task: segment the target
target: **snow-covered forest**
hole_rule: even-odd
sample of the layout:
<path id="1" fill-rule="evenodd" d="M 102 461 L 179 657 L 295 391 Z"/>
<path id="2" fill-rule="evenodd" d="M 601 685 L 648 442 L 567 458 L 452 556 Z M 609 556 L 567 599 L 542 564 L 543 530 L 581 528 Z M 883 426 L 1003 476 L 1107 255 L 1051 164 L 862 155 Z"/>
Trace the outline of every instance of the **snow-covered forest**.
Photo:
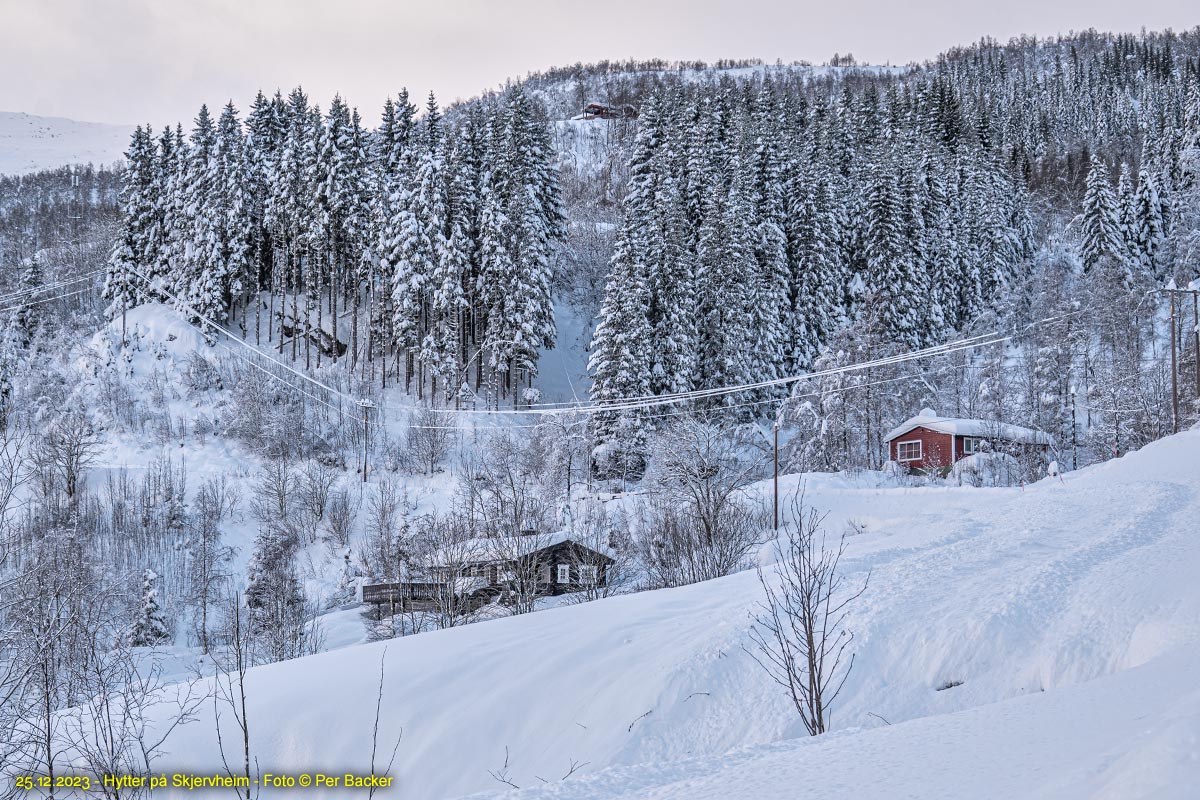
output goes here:
<path id="1" fill-rule="evenodd" d="M 202 324 L 234 323 L 253 331 L 256 344 L 274 338 L 294 362 L 302 357 L 306 369 L 341 360 L 349 375 L 375 373 L 386 386 L 389 370 L 420 398 L 427 391 L 459 400 L 482 389 L 486 370 L 495 402 L 509 394 L 519 401 L 519 387 L 535 374 L 539 348 L 554 346 L 555 331 L 550 294 L 553 249 L 564 227 L 545 123 L 520 88 L 458 110 L 454 121 L 444 120 L 432 93 L 420 122 L 406 92 L 386 103 L 378 129 L 366 131 L 357 112 L 335 97 L 324 115 L 298 87 L 285 97 L 258 95 L 243 126 L 231 101 L 215 121 L 203 106 L 188 137 L 178 126 L 155 138 L 149 126 L 136 130 L 128 155 L 123 194 L 124 227 L 105 286 L 110 316 L 147 300 L 167 300 Z"/>
<path id="2" fill-rule="evenodd" d="M 295 89 L 202 105 L 192 121 L 137 126 L 120 167 L 66 166 L 0 181 L 0 773 L 155 772 L 181 751 L 222 755 L 225 773 L 251 775 L 250 744 L 278 705 L 248 706 L 244 687 L 268 663 L 300 685 L 340 683 L 294 660 L 370 652 L 367 700 L 351 711 L 360 739 L 338 739 L 335 755 L 393 751 L 374 693 L 397 682 L 368 643 L 384 640 L 443 675 L 412 708 L 474 698 L 446 655 L 483 643 L 482 663 L 514 703 L 530 703 L 501 633 L 523 642 L 523 671 L 538 675 L 536 614 L 581 662 L 591 635 L 619 640 L 609 600 L 672 644 L 661 653 L 743 693 L 685 737 L 715 686 L 683 686 L 666 665 L 646 685 L 677 701 L 651 717 L 599 719 L 639 741 L 558 733 L 572 777 L 594 747 L 604 767 L 722 752 L 775 739 L 970 708 L 1055 684 L 1034 668 L 1006 678 L 1005 650 L 979 641 L 988 688 L 958 691 L 971 662 L 907 663 L 878 637 L 937 625 L 901 569 L 932 568 L 897 552 L 936 550 L 939 567 L 965 535 L 938 515 L 969 516 L 1002 551 L 1005 513 L 1087 550 L 1086 531 L 1054 521 L 1047 477 L 1067 487 L 1076 518 L 1101 527 L 1106 462 L 1155 446 L 1184 466 L 1182 439 L 1153 443 L 1200 422 L 1200 29 L 1185 32 L 984 40 L 911 67 L 870 67 L 840 55 L 826 65 L 634 61 L 552 68 L 446 107 L 401 93 L 370 112 Z M 818 564 L 825 584 L 847 592 L 845 624 L 871 633 L 845 687 L 846 717 L 798 726 L 770 676 L 772 645 L 769 564 Z M 461 747 L 420 776 L 421 725 L 392 758 L 417 797 L 532 786 L 534 752 L 551 752 L 537 719 L 587 731 L 585 723 L 534 709 L 512 742 L 474 739 L 512 708 L 464 708 Z M 891 460 L 886 434 L 922 409 L 1048 433 L 1051 444 L 993 470 L 944 469 L 910 474 Z M 363 584 L 454 587 L 420 609 L 364 603 Z M 522 554 L 578 542 L 554 594 Z M 1064 671 L 1096 678 L 1103 649 L 1092 641 Z M 905 597 L 906 621 L 870 592 L 875 569 L 886 591 Z M 745 701 L 772 721 L 754 730 L 730 710 Z M 1145 530 L 1150 509 L 1122 509 L 1124 530 Z M 1066 580 L 1092 581 L 1099 568 L 1080 556 Z M 540 678 L 562 707 L 570 675 Z M 983 593 L 963 603 L 977 616 L 1003 601 Z M 672 632 L 670 603 L 687 597 L 686 625 Z M 621 109 L 612 119 L 581 114 L 589 102 Z M 462 587 L 487 575 L 493 591 L 468 597 Z M 936 701 L 912 687 L 936 672 Z M 708 631 L 699 609 L 712 607 L 722 623 Z M 596 694 L 625 715 L 619 691 Z M 948 582 L 939 614 L 955 614 Z M 902 539 L 911 519 L 928 532 Z M 478 567 L 481 547 L 501 566 Z M 1034 561 L 1020 580 L 1043 580 Z M 5 779 L 0 799 L 21 793 Z"/>

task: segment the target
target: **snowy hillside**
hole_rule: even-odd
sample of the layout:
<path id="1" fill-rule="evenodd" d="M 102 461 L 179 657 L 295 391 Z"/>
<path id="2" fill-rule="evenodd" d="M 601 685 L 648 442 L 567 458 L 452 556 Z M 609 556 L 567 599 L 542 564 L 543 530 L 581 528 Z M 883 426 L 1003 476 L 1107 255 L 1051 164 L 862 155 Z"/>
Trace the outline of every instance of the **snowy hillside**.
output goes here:
<path id="1" fill-rule="evenodd" d="M 1124 458 L 1019 489 L 893 488 L 872 472 L 861 478 L 809 476 L 808 501 L 830 515 L 825 526 L 835 533 L 855 522 L 846 567 L 853 576 L 870 575 L 870 587 L 851 615 L 857 660 L 828 737 L 780 742 L 802 736 L 797 718 L 746 652 L 748 616 L 761 594 L 753 571 L 682 588 L 638 594 L 394 640 L 387 645 L 381 738 L 403 735 L 394 773 L 406 798 L 440 798 L 507 788 L 489 773 L 502 770 L 511 783 L 530 790 L 583 764 L 565 784 L 532 790 L 530 797 L 789 797 L 807 781 L 842 796 L 980 796 L 980 776 L 994 776 L 989 796 L 1140 796 L 1156 788 L 1187 786 L 1200 778 L 1193 748 L 1200 715 L 1193 676 L 1200 665 L 1200 545 L 1193 523 L 1200 511 L 1200 431 L 1160 441 Z M 248 679 L 253 755 L 268 770 L 366 769 L 383 644 L 356 647 L 252 670 Z M 176 731 L 168 745 L 172 765 L 210 770 L 218 755 L 211 716 Z M 1003 762 L 990 755 L 1007 747 Z"/>
<path id="2" fill-rule="evenodd" d="M 128 126 L 76 121 L 67 118 L 33 116 L 25 113 L 0 111 L 0 174 L 17 175 L 77 163 L 82 164 L 107 165 L 123 159 L 123 153 L 128 146 L 132 127 Z"/>

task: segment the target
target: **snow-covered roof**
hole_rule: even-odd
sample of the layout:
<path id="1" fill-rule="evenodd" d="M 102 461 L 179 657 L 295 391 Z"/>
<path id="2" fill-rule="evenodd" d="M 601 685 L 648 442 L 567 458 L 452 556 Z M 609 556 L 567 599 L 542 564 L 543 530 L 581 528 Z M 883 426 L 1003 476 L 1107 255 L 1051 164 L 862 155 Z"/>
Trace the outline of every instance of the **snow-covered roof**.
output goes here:
<path id="1" fill-rule="evenodd" d="M 455 545 L 437 550 L 432 557 L 432 563 L 436 565 L 447 565 L 501 561 L 508 561 L 565 542 L 573 540 L 569 531 L 563 530 L 554 533 L 523 536 L 514 541 L 511 537 L 486 537 L 471 539 Z"/>
<path id="2" fill-rule="evenodd" d="M 975 419 L 940 417 L 932 409 L 923 409 L 920 413 L 889 432 L 884 438 L 885 442 L 893 440 L 919 427 L 946 434 L 1004 440 L 1026 444 L 1053 445 L 1053 438 L 1045 432 L 1026 427 L 993 421 Z"/>

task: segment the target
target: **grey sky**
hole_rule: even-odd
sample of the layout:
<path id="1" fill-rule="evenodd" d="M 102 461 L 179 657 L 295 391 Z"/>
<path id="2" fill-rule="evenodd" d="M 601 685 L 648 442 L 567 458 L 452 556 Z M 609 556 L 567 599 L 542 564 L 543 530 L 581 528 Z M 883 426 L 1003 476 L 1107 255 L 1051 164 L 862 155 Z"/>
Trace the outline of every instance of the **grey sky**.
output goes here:
<path id="1" fill-rule="evenodd" d="M 124 123 L 190 120 L 201 102 L 219 105 L 231 98 L 244 111 L 259 86 L 269 91 L 301 84 L 322 107 L 338 91 L 373 124 L 384 98 L 405 84 L 419 98 L 433 89 L 443 101 L 469 96 L 531 70 L 580 61 L 653 57 L 715 60 L 723 57 L 823 61 L 838 51 L 875 63 L 908 63 L 987 35 L 1003 40 L 1024 33 L 1044 35 L 1091 27 L 1103 30 L 1183 29 L 1200 23 L 1194 0 L 996 0 L 976 4 L 949 0 L 601 0 L 585 3 L 544 0 L 339 0 L 0 0 L 0 110 Z"/>

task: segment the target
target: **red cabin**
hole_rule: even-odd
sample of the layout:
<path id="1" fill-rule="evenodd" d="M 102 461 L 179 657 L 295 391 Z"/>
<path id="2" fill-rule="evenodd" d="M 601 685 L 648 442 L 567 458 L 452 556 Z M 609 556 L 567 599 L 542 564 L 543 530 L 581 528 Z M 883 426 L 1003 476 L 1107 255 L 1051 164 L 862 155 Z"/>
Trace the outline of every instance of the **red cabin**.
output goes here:
<path id="1" fill-rule="evenodd" d="M 951 466 L 960 459 L 987 450 L 1006 452 L 1034 449 L 1045 452 L 1054 442 L 1049 434 L 1029 428 L 994 421 L 939 417 L 932 409 L 923 409 L 919 414 L 888 433 L 884 440 L 888 447 L 891 460 L 910 470 L 928 470 Z"/>

